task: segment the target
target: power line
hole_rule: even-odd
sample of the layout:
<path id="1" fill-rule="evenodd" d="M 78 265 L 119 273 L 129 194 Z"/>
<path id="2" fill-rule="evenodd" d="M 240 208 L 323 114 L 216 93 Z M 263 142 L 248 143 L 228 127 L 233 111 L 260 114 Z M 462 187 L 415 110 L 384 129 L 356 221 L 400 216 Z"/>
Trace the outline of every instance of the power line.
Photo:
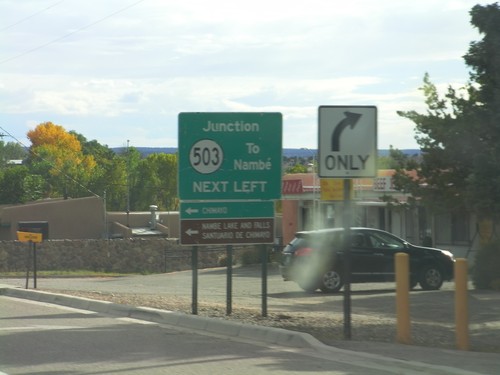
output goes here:
<path id="1" fill-rule="evenodd" d="M 62 40 L 82 31 L 90 28 L 112 17 L 141 3 L 146 0 L 140 0 L 116 11 L 106 16 L 88 24 L 73 31 L 64 35 L 53 40 L 15 55 L 2 60 L 0 60 L 0 64 L 3 64 L 12 61 L 29 54 L 39 50 Z"/>
<path id="2" fill-rule="evenodd" d="M 1 133 L 1 137 L 4 138 L 2 137 L 8 136 L 12 138 L 19 144 L 25 148 L 27 149 L 28 147 L 25 145 L 19 140 L 14 136 L 7 131 L 1 127 L 0 126 L 0 130 L 4 133 Z"/>
<path id="3" fill-rule="evenodd" d="M 40 155 L 35 152 L 31 148 L 31 153 L 42 160 L 48 163 L 57 171 L 62 175 L 90 193 L 96 197 L 100 197 L 100 196 L 92 191 L 87 187 L 83 185 L 72 177 L 68 175 L 62 170 L 56 167 L 53 162 L 44 158 Z M 19 144 L 25 148 L 27 149 L 30 147 L 28 147 L 7 131 L 1 127 L 0 126 L 0 130 L 5 133 L 3 136 L 7 135 L 12 138 Z"/>
<path id="4" fill-rule="evenodd" d="M 56 6 L 65 1 L 66 0 L 61 0 L 35 13 L 30 15 L 2 28 L 0 28 L 0 32 L 3 31 L 7 30 L 28 20 L 52 8 Z"/>

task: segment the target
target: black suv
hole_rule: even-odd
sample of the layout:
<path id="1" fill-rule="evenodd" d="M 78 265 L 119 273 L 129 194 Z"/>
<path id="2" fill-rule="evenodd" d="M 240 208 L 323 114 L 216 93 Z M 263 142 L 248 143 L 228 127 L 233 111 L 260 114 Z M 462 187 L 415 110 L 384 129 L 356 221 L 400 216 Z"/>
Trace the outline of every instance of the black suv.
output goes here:
<path id="1" fill-rule="evenodd" d="M 351 228 L 350 234 L 351 240 L 351 283 L 394 281 L 395 275 L 394 255 L 399 252 L 408 253 L 410 261 L 410 285 L 412 289 L 418 284 L 425 290 L 438 290 L 444 281 L 452 280 L 455 260 L 452 252 L 431 248 L 415 246 L 385 231 L 368 228 Z M 319 288 L 326 293 L 338 292 L 344 284 L 343 252 L 342 248 L 344 228 L 334 228 L 312 231 L 298 232 L 293 240 L 283 250 L 281 259 L 280 270 L 284 280 L 293 280 L 303 289 L 307 291 L 314 291 Z"/>

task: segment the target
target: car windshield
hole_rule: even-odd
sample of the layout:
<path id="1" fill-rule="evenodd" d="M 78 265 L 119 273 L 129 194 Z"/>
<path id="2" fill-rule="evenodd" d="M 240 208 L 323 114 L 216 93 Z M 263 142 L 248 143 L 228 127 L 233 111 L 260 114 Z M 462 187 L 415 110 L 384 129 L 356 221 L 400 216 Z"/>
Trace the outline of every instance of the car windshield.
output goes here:
<path id="1" fill-rule="evenodd" d="M 306 238 L 302 236 L 298 236 L 294 238 L 293 239 L 289 244 L 289 246 L 293 248 L 297 248 L 305 246 L 307 242 Z"/>

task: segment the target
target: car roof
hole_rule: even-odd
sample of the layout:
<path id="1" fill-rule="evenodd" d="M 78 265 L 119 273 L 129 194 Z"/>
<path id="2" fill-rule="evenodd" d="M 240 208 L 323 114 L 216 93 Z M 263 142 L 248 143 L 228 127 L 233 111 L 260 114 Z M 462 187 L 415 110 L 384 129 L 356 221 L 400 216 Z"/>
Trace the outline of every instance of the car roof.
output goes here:
<path id="1" fill-rule="evenodd" d="M 343 232 L 345 228 L 338 227 L 336 228 L 330 228 L 315 230 L 304 231 L 300 231 L 296 233 L 296 236 L 306 236 L 313 235 L 317 234 L 317 235 L 333 233 L 339 232 Z M 361 227 L 352 227 L 349 229 L 358 231 L 361 230 L 377 231 L 384 232 L 381 230 L 373 228 Z"/>

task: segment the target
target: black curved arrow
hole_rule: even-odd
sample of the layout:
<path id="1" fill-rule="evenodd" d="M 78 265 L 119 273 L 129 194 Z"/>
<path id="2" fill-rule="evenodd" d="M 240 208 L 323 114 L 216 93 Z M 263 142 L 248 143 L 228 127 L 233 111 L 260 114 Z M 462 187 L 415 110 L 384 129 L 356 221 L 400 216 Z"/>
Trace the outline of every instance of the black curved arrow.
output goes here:
<path id="1" fill-rule="evenodd" d="M 353 113 L 348 111 L 344 112 L 345 118 L 340 121 L 336 126 L 332 136 L 331 151 L 335 152 L 340 151 L 340 137 L 345 128 L 349 126 L 353 129 L 356 124 L 359 120 L 362 115 L 357 113 Z"/>

